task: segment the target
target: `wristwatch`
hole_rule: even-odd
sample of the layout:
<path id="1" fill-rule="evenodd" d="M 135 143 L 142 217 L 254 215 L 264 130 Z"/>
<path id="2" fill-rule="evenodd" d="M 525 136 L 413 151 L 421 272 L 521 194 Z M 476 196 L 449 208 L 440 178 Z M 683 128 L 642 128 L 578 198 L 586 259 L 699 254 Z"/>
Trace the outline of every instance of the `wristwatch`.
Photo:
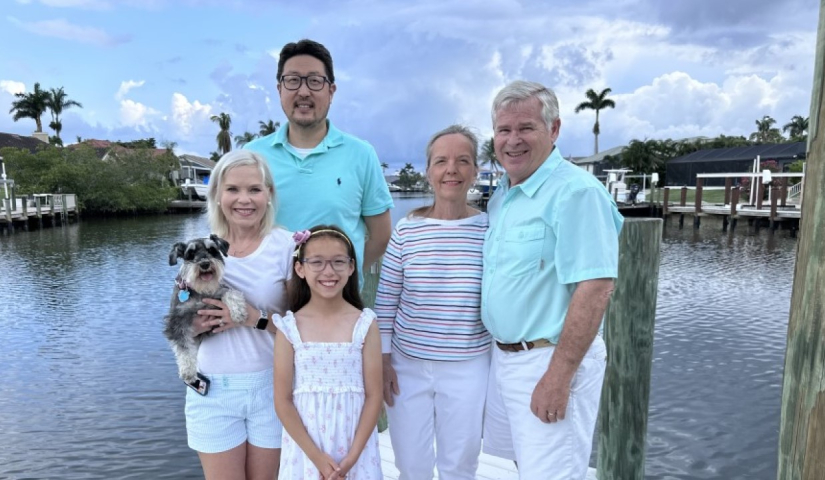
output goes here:
<path id="1" fill-rule="evenodd" d="M 269 316 L 266 311 L 262 310 L 260 310 L 260 317 L 257 322 L 255 328 L 261 330 L 266 330 L 267 327 L 269 322 Z"/>

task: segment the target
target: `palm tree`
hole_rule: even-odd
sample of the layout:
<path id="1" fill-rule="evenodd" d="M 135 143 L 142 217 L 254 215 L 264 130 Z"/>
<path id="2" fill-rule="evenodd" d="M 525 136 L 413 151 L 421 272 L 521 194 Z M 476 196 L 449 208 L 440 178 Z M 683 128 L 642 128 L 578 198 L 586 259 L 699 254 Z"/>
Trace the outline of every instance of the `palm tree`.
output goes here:
<path id="1" fill-rule="evenodd" d="M 221 155 L 219 152 L 215 151 L 211 152 L 210 153 L 210 160 L 214 162 L 218 162 L 220 160 L 221 156 Z"/>
<path id="2" fill-rule="evenodd" d="M 387 163 L 383 162 L 381 162 L 381 164 L 382 172 L 386 172 L 384 171 L 390 166 Z"/>
<path id="3" fill-rule="evenodd" d="M 239 135 L 234 137 L 236 145 L 239 148 L 250 142 L 259 136 L 250 132 L 245 132 L 243 135 Z"/>
<path id="4" fill-rule="evenodd" d="M 598 144 L 598 137 L 600 133 L 599 114 L 601 109 L 610 108 L 615 108 L 615 102 L 611 99 L 605 98 L 613 90 L 610 88 L 605 88 L 602 92 L 597 94 L 593 89 L 588 89 L 585 94 L 588 99 L 588 101 L 580 103 L 575 109 L 575 113 L 578 113 L 583 110 L 594 110 L 596 113 L 596 120 L 594 124 L 593 131 L 595 139 L 594 144 L 594 155 L 598 153 L 599 149 Z"/>
<path id="5" fill-rule="evenodd" d="M 65 92 L 63 87 L 56 89 L 52 88 L 48 93 L 47 106 L 51 113 L 52 120 L 48 126 L 55 131 L 55 135 L 59 141 L 60 139 L 60 133 L 62 129 L 62 124 L 60 116 L 65 108 L 76 107 L 83 108 L 81 104 L 74 100 L 70 100 Z M 62 139 L 59 143 L 62 144 Z"/>
<path id="6" fill-rule="evenodd" d="M 756 120 L 755 123 L 757 126 L 757 131 L 752 133 L 750 137 L 751 141 L 756 141 L 760 143 L 769 143 L 781 141 L 782 137 L 778 128 L 772 127 L 777 121 L 770 116 L 766 115 L 760 120 Z"/>
<path id="7" fill-rule="evenodd" d="M 657 171 L 665 162 L 664 155 L 662 150 L 667 149 L 667 145 L 655 140 L 648 140 L 642 141 L 634 139 L 620 153 L 622 166 L 639 174 Z"/>
<path id="8" fill-rule="evenodd" d="M 500 164 L 495 153 L 494 138 L 490 137 L 487 141 L 483 142 L 478 163 L 482 166 L 490 165 L 491 170 L 498 172 L 498 167 Z M 488 192 L 492 195 L 494 176 L 492 171 L 489 177 L 489 188 Z"/>
<path id="9" fill-rule="evenodd" d="M 9 113 L 14 113 L 13 119 L 15 122 L 22 118 L 30 118 L 35 120 L 36 124 L 36 133 L 42 133 L 42 123 L 40 118 L 48 107 L 49 91 L 41 90 L 39 82 L 34 84 L 34 91 L 31 93 L 16 93 L 15 96 L 18 100 L 13 101 Z"/>
<path id="10" fill-rule="evenodd" d="M 218 115 L 214 115 L 209 118 L 220 126 L 220 130 L 216 137 L 218 147 L 218 151 L 222 154 L 228 153 L 232 148 L 232 135 L 230 131 L 231 119 L 230 115 L 222 112 Z"/>
<path id="11" fill-rule="evenodd" d="M 494 138 L 491 138 L 484 142 L 483 142 L 480 154 L 479 161 L 480 165 L 483 166 L 490 165 L 493 170 L 498 170 L 499 163 L 495 152 L 494 143 Z"/>
<path id="12" fill-rule="evenodd" d="M 808 129 L 809 121 L 808 117 L 803 117 L 799 115 L 794 115 L 789 123 L 785 124 L 783 127 L 783 132 L 789 132 L 790 139 L 801 139 L 806 133 Z"/>
<path id="13" fill-rule="evenodd" d="M 260 128 L 259 132 L 259 136 L 263 137 L 276 132 L 280 126 L 280 122 L 273 122 L 271 119 L 267 122 L 259 121 Z"/>

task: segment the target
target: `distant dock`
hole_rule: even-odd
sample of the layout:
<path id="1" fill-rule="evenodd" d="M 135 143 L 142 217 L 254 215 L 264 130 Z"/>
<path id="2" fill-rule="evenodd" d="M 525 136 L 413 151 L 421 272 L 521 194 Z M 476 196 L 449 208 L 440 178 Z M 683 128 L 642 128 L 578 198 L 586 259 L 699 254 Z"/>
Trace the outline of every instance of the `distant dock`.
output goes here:
<path id="1" fill-rule="evenodd" d="M 26 230 L 35 224 L 41 228 L 45 225 L 49 226 L 65 223 L 72 219 L 78 219 L 80 212 L 75 194 L 36 194 L 23 197 L 16 197 L 12 194 L 9 198 L 3 198 L 0 204 L 0 230 L 12 234 L 17 227 Z"/>
<path id="2" fill-rule="evenodd" d="M 737 173 L 735 174 L 698 174 L 696 188 L 664 188 L 662 204 L 662 214 L 666 221 L 671 214 L 678 214 L 680 227 L 684 224 L 684 215 L 692 215 L 695 229 L 699 227 L 702 217 L 716 216 L 722 218 L 723 230 L 734 229 L 741 218 L 758 228 L 760 223 L 766 222 L 771 230 L 776 230 L 781 224 L 793 231 L 797 230 L 801 219 L 801 202 L 804 185 L 804 174 L 792 173 L 776 173 L 763 179 L 763 173 Z M 738 186 L 734 186 L 732 182 L 737 178 L 749 177 L 753 183 L 752 188 L 745 190 Z M 724 192 L 719 202 L 704 202 L 703 196 L 713 191 Z M 725 187 L 705 187 L 704 182 L 709 179 L 725 178 Z M 803 178 L 799 183 L 789 186 L 789 179 L 799 177 Z M 689 189 L 693 194 L 692 203 L 687 200 Z M 674 192 L 678 192 L 680 198 L 673 203 Z M 779 186 L 771 185 L 775 177 Z M 749 198 L 741 198 L 744 192 Z"/>
<path id="3" fill-rule="evenodd" d="M 168 203 L 168 211 L 174 213 L 195 212 L 204 211 L 207 205 L 206 201 L 199 200 L 177 199 L 178 200 L 173 200 Z"/>

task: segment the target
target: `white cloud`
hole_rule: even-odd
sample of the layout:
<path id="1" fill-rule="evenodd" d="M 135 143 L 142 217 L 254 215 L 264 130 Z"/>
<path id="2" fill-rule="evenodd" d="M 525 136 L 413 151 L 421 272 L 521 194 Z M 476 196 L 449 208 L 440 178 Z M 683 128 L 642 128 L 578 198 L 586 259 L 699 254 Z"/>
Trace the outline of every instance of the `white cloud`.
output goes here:
<path id="1" fill-rule="evenodd" d="M 146 82 L 143 80 L 138 81 L 130 80 L 122 81 L 120 86 L 118 90 L 115 95 L 116 100 L 122 100 L 125 96 L 131 89 L 143 86 Z"/>
<path id="2" fill-rule="evenodd" d="M 160 117 L 160 112 L 140 103 L 126 99 L 120 101 L 120 119 L 123 126 L 136 128 L 140 128 L 144 130 L 157 130 L 151 121 L 152 117 Z"/>
<path id="3" fill-rule="evenodd" d="M 99 10 L 112 8 L 110 2 L 103 0 L 39 0 L 42 4 L 53 7 L 85 8 L 86 9 L 99 9 Z"/>
<path id="4" fill-rule="evenodd" d="M 10 80 L 0 80 L 0 90 L 7 93 L 11 95 L 18 93 L 23 93 L 26 91 L 24 83 Z"/>
<path id="5" fill-rule="evenodd" d="M 101 29 L 76 25 L 71 23 L 64 19 L 45 20 L 33 22 L 24 22 L 14 17 L 10 16 L 6 19 L 24 30 L 36 35 L 56 38 L 101 46 L 111 47 L 131 41 L 131 37 L 126 35 L 113 36 Z"/>
<path id="6" fill-rule="evenodd" d="M 196 131 L 204 130 L 210 121 L 212 106 L 208 104 L 202 104 L 198 101 L 190 102 L 182 93 L 174 93 L 172 97 L 171 112 L 171 123 L 177 134 L 186 137 L 190 137 Z"/>

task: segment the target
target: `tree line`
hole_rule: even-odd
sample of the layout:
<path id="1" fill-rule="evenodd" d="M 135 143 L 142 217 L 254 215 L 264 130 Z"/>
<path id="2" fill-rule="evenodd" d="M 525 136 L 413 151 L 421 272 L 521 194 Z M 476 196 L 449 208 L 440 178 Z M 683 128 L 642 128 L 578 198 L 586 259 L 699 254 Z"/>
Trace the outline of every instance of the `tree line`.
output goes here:
<path id="1" fill-rule="evenodd" d="M 133 213 L 158 213 L 166 211 L 170 200 L 177 198 L 179 189 L 169 179 L 169 172 L 178 168 L 178 159 L 170 150 L 162 151 L 152 148 L 135 148 L 112 151 L 104 162 L 94 149 L 86 145 L 59 148 L 49 147 L 45 145 L 33 153 L 23 149 L 7 148 L 0 149 L 7 171 L 14 172 L 15 186 L 15 196 L 39 193 L 74 193 L 82 211 L 99 215 Z"/>

